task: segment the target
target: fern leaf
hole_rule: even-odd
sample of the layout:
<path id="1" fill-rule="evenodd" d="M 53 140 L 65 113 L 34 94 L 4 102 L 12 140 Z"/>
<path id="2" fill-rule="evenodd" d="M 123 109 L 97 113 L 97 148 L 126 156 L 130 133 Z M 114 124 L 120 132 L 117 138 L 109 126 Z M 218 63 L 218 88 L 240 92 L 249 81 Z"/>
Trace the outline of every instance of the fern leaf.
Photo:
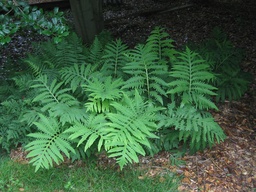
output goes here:
<path id="1" fill-rule="evenodd" d="M 174 95 L 181 95 L 181 103 L 185 105 L 186 104 L 191 104 L 201 109 L 205 109 L 212 108 L 217 110 L 216 105 L 210 100 L 210 96 L 216 95 L 215 90 L 217 89 L 208 83 L 211 79 L 215 78 L 213 74 L 209 72 L 209 65 L 203 60 L 199 58 L 197 54 L 193 52 L 187 47 L 185 52 L 180 54 L 179 61 L 175 62 L 172 70 L 169 75 L 176 79 L 169 83 L 170 88 L 167 93 Z"/>
<path id="2" fill-rule="evenodd" d="M 122 96 L 121 94 L 121 90 L 120 90 L 123 84 L 123 83 L 122 79 L 118 79 L 112 80 L 112 76 L 110 76 L 103 79 L 96 78 L 92 78 L 92 80 L 88 81 L 88 84 L 83 85 L 83 87 L 88 94 L 88 102 L 84 105 L 87 107 L 87 111 L 93 111 L 97 113 L 103 112 L 105 111 L 109 111 L 110 107 L 110 103 L 118 99 Z"/>
<path id="3" fill-rule="evenodd" d="M 223 72 L 222 74 L 214 83 L 218 88 L 217 92 L 216 101 L 222 101 L 222 103 L 225 99 L 232 100 L 236 100 L 242 97 L 242 96 L 246 91 L 248 88 L 249 81 L 243 76 L 243 72 L 242 74 L 239 69 L 235 69 L 228 68 L 230 69 L 229 72 Z M 249 76 L 248 74 L 245 75 Z"/>
<path id="4" fill-rule="evenodd" d="M 158 138 L 153 132 L 157 129 L 157 125 L 155 123 L 156 118 L 155 113 L 160 109 L 149 106 L 143 101 L 137 90 L 134 99 L 129 98 L 128 96 L 124 94 L 124 103 L 119 103 L 115 102 L 111 104 L 115 109 L 116 113 L 107 113 L 107 118 L 111 121 L 107 125 L 106 131 L 108 132 L 107 136 L 108 140 L 105 144 L 106 149 L 111 157 L 117 157 L 117 161 L 122 169 L 127 162 L 135 161 L 136 163 L 138 159 L 136 152 L 144 156 L 145 152 L 142 146 L 146 146 L 150 148 L 150 144 L 148 138 Z"/>
<path id="5" fill-rule="evenodd" d="M 100 59 L 102 58 L 103 54 L 103 47 L 101 43 L 98 38 L 99 37 L 96 37 L 93 42 L 91 46 L 90 46 L 88 58 L 87 62 L 93 64 L 97 64 L 103 61 Z"/>
<path id="6" fill-rule="evenodd" d="M 121 77 L 122 74 L 120 69 L 124 66 L 127 61 L 127 57 L 125 55 L 128 49 L 127 45 L 123 44 L 123 42 L 119 39 L 116 40 L 108 44 L 107 44 L 104 50 L 104 54 L 102 58 L 105 60 L 104 65 L 104 70 L 108 70 L 111 71 L 113 76 L 116 77 Z"/>
<path id="7" fill-rule="evenodd" d="M 168 106 L 168 113 L 166 117 L 161 120 L 161 125 L 169 127 L 175 127 L 175 129 L 179 131 L 179 139 L 189 144 L 192 151 L 195 151 L 209 146 L 210 147 L 214 145 L 214 143 L 222 141 L 225 139 L 225 135 L 223 131 L 219 125 L 215 122 L 213 117 L 208 113 L 202 112 L 191 106 L 178 107 L 176 110 L 174 102 L 173 104 Z"/>
<path id="8" fill-rule="evenodd" d="M 79 122 L 81 121 L 88 116 L 84 108 L 78 105 L 69 105 L 61 103 L 59 103 L 55 105 L 48 111 L 50 115 L 50 116 L 58 118 L 62 125 L 63 126 L 67 123 L 71 123 L 71 124 L 75 122 Z"/>
<path id="9" fill-rule="evenodd" d="M 174 41 L 170 38 L 168 33 L 166 33 L 164 28 L 158 27 L 156 27 L 151 33 L 147 40 L 146 46 L 150 47 L 151 51 L 156 52 L 159 58 L 159 61 L 163 59 L 164 57 L 168 57 L 171 60 L 173 60 L 176 53 L 176 51 L 172 48 L 174 48 L 173 43 Z"/>
<path id="10" fill-rule="evenodd" d="M 88 65 L 84 64 L 78 65 L 79 64 L 75 64 L 72 66 L 63 68 L 60 72 L 61 73 L 61 77 L 63 80 L 65 84 L 71 83 L 70 84 L 70 86 L 73 92 L 80 86 L 81 86 L 81 84 L 85 83 L 85 82 L 92 73 L 92 67 L 89 63 Z"/>
<path id="11" fill-rule="evenodd" d="M 166 95 L 166 84 L 163 77 L 165 77 L 167 73 L 167 66 L 161 62 L 157 62 L 158 58 L 157 53 L 153 52 L 150 48 L 143 45 L 139 45 L 127 55 L 131 61 L 126 64 L 123 68 L 124 72 L 132 76 L 126 81 L 124 88 L 131 89 L 137 88 L 140 93 L 144 93 L 147 98 L 152 101 L 157 98 L 157 99 L 162 105 L 163 101 L 159 98 Z M 153 96 L 156 98 L 151 98 Z"/>
<path id="12" fill-rule="evenodd" d="M 30 163 L 32 163 L 35 167 L 35 171 L 36 171 L 40 168 L 48 168 L 53 166 L 53 161 L 57 164 L 64 160 L 62 155 L 61 152 L 63 152 L 68 158 L 69 156 L 70 151 L 71 152 L 75 153 L 75 151 L 69 143 L 68 140 L 68 135 L 63 132 L 62 131 L 60 127 L 60 126 L 55 118 L 48 118 L 40 114 L 40 121 L 34 123 L 37 127 L 40 132 L 34 133 L 27 135 L 36 139 L 25 146 L 26 150 L 29 151 L 27 158 L 31 158 Z"/>
<path id="13" fill-rule="evenodd" d="M 104 132 L 106 121 L 105 116 L 101 114 L 95 115 L 91 114 L 93 115 L 90 115 L 81 122 L 83 123 L 78 123 L 71 127 L 66 130 L 65 133 L 70 133 L 72 134 L 68 137 L 72 140 L 73 140 L 78 138 L 79 140 L 77 146 L 79 146 L 82 144 L 86 145 L 85 146 L 84 149 L 85 153 L 99 137 L 101 142 L 98 143 L 98 149 L 100 152 L 101 147 L 103 144 L 103 140 L 105 136 L 105 130 Z"/>
<path id="14" fill-rule="evenodd" d="M 57 104 L 59 103 L 63 103 L 68 105 L 70 106 L 79 104 L 78 103 L 78 101 L 72 96 L 67 93 L 68 92 L 71 90 L 69 88 L 65 88 L 61 89 L 63 84 L 62 82 L 58 83 L 57 84 L 57 80 L 53 80 L 50 84 L 47 77 L 48 76 L 42 76 L 37 80 L 36 81 L 37 83 L 31 87 L 38 91 L 38 95 L 33 99 L 33 102 L 40 102 L 45 105 L 44 106 L 41 111 L 45 111 L 52 108 L 53 107 Z"/>

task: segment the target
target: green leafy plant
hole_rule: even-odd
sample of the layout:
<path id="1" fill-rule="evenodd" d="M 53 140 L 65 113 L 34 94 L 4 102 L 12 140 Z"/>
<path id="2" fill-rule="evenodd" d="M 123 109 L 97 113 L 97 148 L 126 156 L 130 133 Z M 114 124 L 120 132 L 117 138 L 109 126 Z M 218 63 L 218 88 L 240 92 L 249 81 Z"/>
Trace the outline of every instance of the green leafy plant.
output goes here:
<path id="1" fill-rule="evenodd" d="M 222 32 L 219 28 L 215 28 L 211 34 L 211 38 L 205 41 L 196 48 L 196 52 L 198 52 L 210 65 L 212 73 L 216 74 L 214 80 L 212 84 L 216 87 L 218 87 L 216 98 L 216 101 L 224 101 L 225 99 L 232 100 L 236 100 L 242 97 L 242 95 L 247 91 L 248 85 L 251 80 L 251 75 L 248 73 L 242 72 L 240 65 L 244 57 L 244 54 L 242 50 L 234 47 L 228 39 L 226 34 Z"/>
<path id="2" fill-rule="evenodd" d="M 22 115 L 23 115 L 27 108 L 26 103 L 22 101 L 22 99 L 18 100 L 10 99 L 1 103 L 0 110 L 1 117 L 0 118 L 0 145 L 2 149 L 8 152 L 12 149 L 22 144 L 27 144 L 30 140 L 25 136 L 33 130 L 25 124 L 27 123 L 21 122 L 20 123 L 21 119 Z"/>
<path id="3" fill-rule="evenodd" d="M 104 66 L 104 71 L 109 71 L 111 75 L 112 75 L 115 77 L 122 77 L 123 75 L 121 68 L 126 64 L 128 59 L 127 58 L 125 55 L 126 52 L 128 52 L 128 49 L 127 45 L 123 44 L 121 40 L 119 39 L 117 40 L 107 44 L 104 50 L 105 52 L 102 58 L 105 59 Z"/>
<path id="4" fill-rule="evenodd" d="M 63 16 L 63 12 L 59 12 L 59 8 L 55 8 L 52 12 L 46 12 L 44 13 L 42 9 L 38 9 L 35 7 L 31 8 L 25 1 L 20 0 L 18 1 L 6 0 L 0 2 L 0 9 L 4 11 L 0 16 L 0 20 L 1 24 L 0 29 L 0 44 L 3 45 L 10 42 L 12 36 L 18 31 L 22 29 L 30 30 L 32 29 L 40 34 L 53 37 L 54 43 L 59 43 L 63 38 L 69 34 L 69 28 L 65 21 Z"/>
<path id="5" fill-rule="evenodd" d="M 75 151 L 70 144 L 68 140 L 68 135 L 60 128 L 62 128 L 56 118 L 48 118 L 43 115 L 39 115 L 40 117 L 40 121 L 34 123 L 37 127 L 40 132 L 31 133 L 27 136 L 29 136 L 37 139 L 29 143 L 26 147 L 29 152 L 28 156 L 26 157 L 31 158 L 30 163 L 34 163 L 33 164 L 36 168 L 35 167 L 36 172 L 40 167 L 49 168 L 49 166 L 53 166 L 53 162 L 57 163 L 58 165 L 60 161 L 64 161 L 63 154 L 62 156 L 61 152 L 63 153 L 68 157 L 70 157 L 70 152 L 76 153 L 75 152 Z"/>
<path id="6" fill-rule="evenodd" d="M 102 42 L 100 34 L 91 45 L 86 47 L 82 45 L 75 35 L 71 35 L 58 44 L 45 43 L 41 45 L 35 55 L 31 55 L 25 62 L 29 65 L 32 75 L 19 76 L 20 83 L 25 85 L 23 90 L 28 92 L 27 96 L 30 102 L 30 109 L 22 117 L 23 122 L 36 129 L 28 135 L 35 139 L 25 147 L 37 171 L 41 167 L 48 168 L 63 161 L 64 156 L 74 159 L 98 152 L 105 151 L 108 156 L 115 158 L 121 168 L 132 162 L 138 162 L 139 155 L 153 154 L 161 150 L 178 149 L 182 146 L 185 151 L 188 147 L 191 151 L 201 150 L 224 140 L 225 136 L 222 130 L 208 111 L 210 109 L 218 110 L 212 99 L 216 94 L 217 87 L 212 84 L 217 77 L 209 60 L 205 59 L 195 52 L 187 48 L 183 51 L 177 51 L 173 49 L 172 41 L 161 27 L 153 30 L 146 43 L 138 45 L 133 49 L 129 49 L 119 40 L 108 42 Z M 58 54 L 52 54 L 53 50 Z"/>
<path id="7" fill-rule="evenodd" d="M 184 53 L 180 53 L 176 61 L 174 62 L 172 70 L 170 73 L 171 78 L 172 77 L 176 79 L 172 81 L 168 84 L 171 89 L 169 89 L 168 93 L 173 95 L 175 100 L 180 100 L 181 106 L 188 105 L 194 106 L 199 109 L 217 109 L 216 105 L 211 101 L 211 96 L 216 95 L 214 92 L 217 88 L 209 84 L 209 81 L 213 79 L 214 75 L 210 71 L 210 66 L 203 60 L 194 52 L 187 47 Z"/>
<path id="8" fill-rule="evenodd" d="M 12 80 L 7 80 L 1 83 L 0 88 L 1 95 L 0 112 L 0 147 L 4 151 L 10 152 L 14 148 L 18 146 L 27 144 L 30 140 L 26 135 L 33 131 L 33 127 L 29 127 L 25 122 L 22 122 L 23 115 L 27 112 L 28 109 L 31 109 L 31 98 L 26 98 L 31 93 L 26 92 L 29 86 L 30 86 L 29 82 L 23 82 L 23 79 L 15 78 Z"/>
<path id="9" fill-rule="evenodd" d="M 203 149 L 207 147 L 212 147 L 216 142 L 218 143 L 224 140 L 226 136 L 221 128 L 214 120 L 211 114 L 207 112 L 201 111 L 189 105 L 186 105 L 182 107 L 176 107 L 174 102 L 168 106 L 168 110 L 165 117 L 161 120 L 165 130 L 166 129 L 170 129 L 171 126 L 175 128 L 174 134 L 174 139 L 179 139 L 179 141 L 183 141 L 184 144 L 188 144 L 190 147 L 190 151 L 193 152 Z M 170 139 L 172 139 L 172 135 L 170 135 Z"/>
<path id="10" fill-rule="evenodd" d="M 156 52 L 152 51 L 149 47 L 142 45 L 138 45 L 135 49 L 131 51 L 128 57 L 131 60 L 123 67 L 124 73 L 130 74 L 130 78 L 125 82 L 124 89 L 133 89 L 135 88 L 139 90 L 141 94 L 145 95 L 146 99 L 153 101 L 157 101 L 163 105 L 163 96 L 167 96 L 165 91 L 167 84 L 161 77 L 165 77 L 167 74 L 167 65 L 157 62 L 158 57 Z"/>
<path id="11" fill-rule="evenodd" d="M 114 102 L 110 104 L 113 108 L 113 112 L 107 113 L 105 117 L 103 114 L 97 115 L 91 115 L 86 122 L 82 124 L 78 124 L 66 130 L 66 132 L 71 132 L 70 138 L 73 139 L 80 138 L 78 144 L 78 145 L 85 144 L 84 150 L 86 151 L 93 143 L 97 141 L 98 145 L 97 146 L 99 152 L 103 146 L 106 151 L 110 154 L 109 157 L 115 157 L 117 161 L 121 168 L 129 162 L 138 162 L 138 157 L 136 153 L 143 155 L 145 155 L 145 152 L 142 146 L 146 146 L 150 148 L 150 144 L 148 138 L 154 138 L 158 137 L 153 133 L 157 130 L 157 126 L 155 123 L 155 113 L 158 109 L 145 103 L 141 97 L 138 92 L 135 92 L 135 98 L 130 98 L 124 94 L 123 96 L 124 98 L 122 102 Z"/>
<path id="12" fill-rule="evenodd" d="M 111 76 L 107 76 L 109 77 L 101 79 L 94 77 L 93 76 L 91 80 L 88 80 L 88 83 L 82 86 L 85 90 L 85 93 L 86 91 L 88 96 L 88 100 L 85 104 L 87 111 L 95 112 L 97 113 L 108 112 L 110 111 L 111 103 L 115 101 L 120 99 L 122 97 L 121 88 L 124 82 L 123 83 L 122 79 L 118 79 L 112 80 Z"/>

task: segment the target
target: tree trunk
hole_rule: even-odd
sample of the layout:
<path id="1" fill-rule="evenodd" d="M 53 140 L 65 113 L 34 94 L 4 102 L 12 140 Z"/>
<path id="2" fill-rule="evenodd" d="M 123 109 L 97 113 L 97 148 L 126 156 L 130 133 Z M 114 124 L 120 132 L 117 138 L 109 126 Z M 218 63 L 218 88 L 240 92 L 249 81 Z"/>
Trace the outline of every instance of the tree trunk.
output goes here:
<path id="1" fill-rule="evenodd" d="M 72 13 L 74 17 L 75 27 L 76 31 L 78 34 L 82 39 L 84 43 L 88 43 L 88 44 L 92 43 L 96 35 L 100 33 L 103 29 L 104 25 L 103 24 L 102 3 L 102 0 L 70 0 L 70 2 Z"/>

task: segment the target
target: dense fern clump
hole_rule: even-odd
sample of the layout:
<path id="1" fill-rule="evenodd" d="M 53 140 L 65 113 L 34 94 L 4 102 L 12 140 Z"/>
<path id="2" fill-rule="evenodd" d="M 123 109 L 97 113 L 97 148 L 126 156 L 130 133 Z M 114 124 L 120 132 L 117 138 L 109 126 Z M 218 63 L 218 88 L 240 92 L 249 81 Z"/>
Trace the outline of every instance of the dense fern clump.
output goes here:
<path id="1" fill-rule="evenodd" d="M 217 76 L 213 82 L 214 86 L 218 87 L 216 99 L 216 101 L 224 101 L 225 99 L 232 100 L 236 100 L 242 97 L 248 87 L 248 85 L 251 80 L 251 75 L 248 73 L 242 72 L 240 66 L 244 55 L 242 50 L 234 47 L 231 42 L 227 39 L 227 35 L 222 32 L 219 28 L 215 28 L 212 33 L 212 38 L 204 42 L 195 49 L 210 65 L 212 72 Z"/>
<path id="2" fill-rule="evenodd" d="M 10 150 L 18 146 L 27 144 L 30 140 L 26 135 L 35 130 L 31 127 L 27 126 L 27 123 L 22 121 L 23 115 L 28 111 L 26 110 L 31 109 L 31 98 L 29 98 L 31 95 L 27 90 L 31 84 L 28 82 L 24 81 L 24 78 L 17 78 L 21 81 L 14 79 L 14 81 L 7 80 L 6 82 L 2 82 L 0 86 L 0 116 L 0 148 L 5 151 L 10 152 Z M 26 79 L 30 79 L 28 75 Z"/>
<path id="3" fill-rule="evenodd" d="M 172 40 L 163 28 L 157 27 L 151 33 L 145 44 L 139 44 L 133 49 L 129 49 L 120 39 L 106 42 L 106 34 L 99 35 L 90 46 L 85 47 L 74 34 L 68 37 L 58 44 L 45 43 L 39 46 L 37 53 L 29 56 L 25 61 L 31 70 L 28 74 L 19 76 L 14 79 L 21 93 L 25 93 L 25 99 L 20 101 L 7 98 L 0 108 L 2 114 L 5 106 L 13 109 L 11 121 L 15 118 L 28 128 L 21 129 L 33 140 L 26 145 L 26 149 L 29 153 L 30 161 L 37 168 L 48 168 L 63 161 L 64 155 L 73 159 L 82 158 L 98 151 L 104 151 L 111 157 L 115 158 L 121 169 L 128 163 L 138 162 L 138 156 L 163 150 L 168 150 L 181 147 L 195 151 L 204 149 L 224 140 L 225 134 L 208 111 L 208 109 L 218 109 L 211 98 L 220 94 L 218 88 L 220 79 L 218 75 L 222 70 L 216 72 L 212 64 L 216 60 L 207 58 L 204 59 L 198 54 L 187 47 L 184 51 L 177 51 L 172 44 Z M 1 145 L 6 148 L 3 143 L 3 132 L 11 131 L 12 127 L 1 126 Z M 15 104 L 26 108 L 15 110 Z M 226 57 L 227 61 L 233 57 Z M 4 121 L 0 119 L 0 125 Z"/>

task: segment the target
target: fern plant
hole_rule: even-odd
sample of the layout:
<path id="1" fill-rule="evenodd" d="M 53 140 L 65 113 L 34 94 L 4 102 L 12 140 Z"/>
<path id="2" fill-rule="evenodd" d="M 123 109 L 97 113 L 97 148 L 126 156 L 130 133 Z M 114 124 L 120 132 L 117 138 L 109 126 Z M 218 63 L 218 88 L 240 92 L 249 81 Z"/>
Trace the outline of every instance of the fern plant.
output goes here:
<path id="1" fill-rule="evenodd" d="M 164 130 L 171 128 L 169 127 L 174 127 L 176 131 L 169 131 L 174 135 L 170 135 L 170 139 L 173 141 L 177 140 L 182 141 L 190 146 L 190 151 L 193 152 L 204 149 L 207 147 L 212 147 L 216 142 L 219 143 L 225 139 L 226 137 L 222 129 L 214 120 L 211 114 L 207 112 L 199 110 L 191 105 L 186 105 L 183 107 L 176 107 L 174 102 L 168 106 L 165 116 L 160 120 Z M 178 146 L 173 146 L 176 147 Z"/>
<path id="2" fill-rule="evenodd" d="M 106 77 L 108 78 L 104 78 L 98 79 L 100 78 L 95 77 L 88 81 L 88 83 L 81 86 L 85 89 L 85 91 L 88 96 L 88 101 L 84 104 L 87 109 L 87 111 L 89 111 L 99 113 L 110 111 L 111 103 L 115 101 L 120 99 L 122 95 L 121 92 L 121 86 L 122 86 L 124 82 L 123 83 L 122 79 L 118 79 L 112 80 L 111 76 Z"/>
<path id="3" fill-rule="evenodd" d="M 102 147 L 110 154 L 109 157 L 115 157 L 121 169 L 129 162 L 138 162 L 138 154 L 145 155 L 144 146 L 150 147 L 149 138 L 154 138 L 158 137 L 153 133 L 157 130 L 157 126 L 155 122 L 156 118 L 155 114 L 159 109 L 147 104 L 142 98 L 136 90 L 134 98 L 130 98 L 124 93 L 122 102 L 114 102 L 110 104 L 114 108 L 113 112 L 106 113 L 106 117 L 102 114 L 92 115 L 89 116 L 84 123 L 77 124 L 66 130 L 67 133 L 71 133 L 70 138 L 73 139 L 79 138 L 78 146 L 84 143 L 84 151 L 88 150 L 94 142 L 97 142 L 98 151 L 100 151 Z"/>
<path id="4" fill-rule="evenodd" d="M 170 73 L 171 77 L 176 78 L 169 83 L 170 88 L 168 93 L 173 95 L 177 101 L 179 98 L 176 97 L 180 97 L 181 106 L 190 105 L 194 106 L 198 109 L 217 109 L 216 105 L 212 102 L 210 97 L 216 95 L 214 92 L 217 88 L 211 85 L 210 85 L 209 81 L 213 79 L 214 75 L 210 71 L 209 65 L 207 64 L 205 60 L 201 59 L 198 54 L 192 51 L 187 47 L 184 53 L 179 53 L 179 55 L 176 62 L 174 62 L 172 70 Z"/>
<path id="5" fill-rule="evenodd" d="M 110 157 L 114 157 L 121 168 L 131 162 L 138 162 L 138 155 L 145 155 L 148 151 L 152 154 L 163 149 L 178 148 L 181 144 L 190 145 L 191 150 L 197 150 L 212 145 L 216 142 L 222 141 L 225 137 L 221 129 L 207 111 L 209 109 L 217 109 L 216 105 L 212 102 L 211 97 L 216 95 L 216 87 L 210 84 L 215 78 L 210 65 L 197 54 L 188 48 L 183 52 L 178 52 L 174 50 L 171 39 L 162 28 L 156 28 L 150 35 L 145 45 L 141 44 L 130 50 L 119 40 L 106 43 L 99 35 L 91 46 L 84 46 L 74 37 L 70 36 L 57 45 L 44 44 L 35 55 L 28 58 L 28 64 L 32 70 L 33 75 L 17 77 L 23 85 L 22 91 L 29 93 L 26 99 L 30 104 L 26 113 L 22 115 L 23 121 L 33 130 L 29 137 L 35 139 L 26 146 L 30 157 L 37 170 L 42 167 L 48 168 L 63 161 L 63 155 L 74 158 L 105 150 Z M 49 46 L 52 51 L 47 52 Z M 56 54 L 51 53 L 54 49 Z"/>
<path id="6" fill-rule="evenodd" d="M 127 51 L 128 53 L 128 46 L 125 44 L 119 39 L 118 40 L 110 42 L 111 43 L 107 44 L 104 50 L 105 53 L 104 54 L 102 58 L 104 60 L 104 65 L 102 70 L 107 71 L 109 71 L 109 74 L 116 78 L 118 77 L 122 77 L 123 75 L 122 69 L 121 69 L 128 61 L 127 57 L 125 55 Z"/>
<path id="7" fill-rule="evenodd" d="M 247 73 L 241 71 L 240 65 L 244 57 L 243 51 L 241 49 L 235 48 L 232 44 L 228 39 L 226 34 L 222 32 L 219 28 L 215 28 L 212 33 L 211 38 L 201 44 L 196 50 L 200 55 L 210 63 L 212 72 L 216 74 L 216 78 L 213 82 L 214 86 L 218 87 L 216 99 L 216 101 L 224 101 L 225 99 L 232 100 L 236 100 L 240 98 L 247 91 L 248 85 L 251 80 L 251 74 Z"/>
<path id="8" fill-rule="evenodd" d="M 72 92 L 74 92 L 78 89 L 81 88 L 82 84 L 84 84 L 90 77 L 93 73 L 91 64 L 83 64 L 77 65 L 79 64 L 75 64 L 72 66 L 63 68 L 60 70 L 61 78 L 64 82 L 66 86 L 68 83 L 72 90 Z"/>
<path id="9" fill-rule="evenodd" d="M 165 77 L 167 74 L 167 65 L 163 64 L 164 63 L 157 62 L 158 56 L 156 52 L 151 51 L 150 47 L 142 45 L 138 45 L 134 50 L 132 50 L 128 56 L 130 60 L 123 68 L 124 72 L 132 76 L 125 82 L 124 89 L 134 89 L 134 88 L 138 89 L 140 93 L 144 94 L 147 99 L 152 101 L 156 101 L 163 105 L 163 96 L 167 96 L 166 91 L 167 84 L 161 77 Z"/>
<path id="10" fill-rule="evenodd" d="M 28 97 L 32 94 L 27 89 L 30 85 L 29 80 L 24 78 L 20 80 L 14 78 L 7 81 L 1 83 L 0 90 L 1 94 L 0 101 L 1 99 L 0 108 L 0 147 L 5 151 L 10 152 L 11 149 L 19 146 L 23 146 L 31 140 L 26 136 L 27 134 L 34 130 L 33 127 L 27 126 L 26 122 L 22 122 L 22 118 L 25 113 L 31 108 L 32 104 L 32 100 Z"/>
<path id="11" fill-rule="evenodd" d="M 58 104 L 60 103 L 65 104 L 68 106 L 77 105 L 78 103 L 78 101 L 68 93 L 71 90 L 68 88 L 60 89 L 63 83 L 62 82 L 58 83 L 57 84 L 57 80 L 55 80 L 51 82 L 49 82 L 47 76 L 44 76 L 46 75 L 40 77 L 35 81 L 38 82 L 31 87 L 38 90 L 38 94 L 33 100 L 33 102 L 42 102 L 43 105 L 44 103 L 44 108 L 43 106 L 42 111 L 46 111 L 52 109 Z"/>
<path id="12" fill-rule="evenodd" d="M 147 46 L 151 48 L 149 49 L 153 52 L 157 53 L 159 60 L 157 61 L 162 62 L 172 61 L 176 58 L 175 55 L 178 52 L 174 49 L 173 42 L 174 44 L 174 40 L 171 39 L 169 35 L 165 30 L 165 29 L 160 27 L 156 27 L 150 34 L 150 35 L 147 40 L 146 45 Z"/>
<path id="13" fill-rule="evenodd" d="M 217 89 L 209 83 L 214 77 L 213 73 L 210 72 L 210 67 L 205 60 L 201 59 L 198 55 L 192 51 L 187 47 L 183 53 L 179 53 L 179 55 L 173 66 L 170 76 L 175 79 L 169 83 L 170 88 L 168 92 L 177 103 L 178 101 L 178 108 L 175 107 L 175 102 L 171 105 L 168 106 L 168 112 L 163 123 L 164 127 L 174 127 L 178 132 L 179 141 L 190 144 L 190 151 L 196 151 L 200 149 L 204 149 L 206 147 L 211 147 L 214 143 L 222 141 L 225 139 L 225 135 L 222 130 L 209 113 L 205 112 L 205 110 L 212 109 L 218 110 L 216 105 L 211 100 L 211 96 L 217 95 L 213 92 Z M 177 139 L 176 134 L 173 139 Z"/>
<path id="14" fill-rule="evenodd" d="M 40 132 L 30 133 L 28 136 L 35 138 L 35 140 L 26 145 L 26 150 L 30 151 L 27 156 L 27 158 L 31 158 L 30 162 L 35 166 L 35 171 L 42 167 L 49 169 L 49 167 L 53 167 L 53 162 L 57 164 L 64 160 L 63 155 L 64 154 L 69 158 L 71 153 L 69 152 L 76 153 L 70 144 L 68 138 L 69 135 L 64 132 L 63 128 L 60 124 L 56 118 L 48 118 L 40 113 L 40 121 L 34 123 L 37 127 Z"/>
<path id="15" fill-rule="evenodd" d="M 31 141 L 30 139 L 25 136 L 33 130 L 33 129 L 26 124 L 25 122 L 21 122 L 21 118 L 24 113 L 28 108 L 27 104 L 21 99 L 18 100 L 14 99 L 9 99 L 1 103 L 0 108 L 0 147 L 5 151 L 10 152 L 10 150 L 17 147 L 21 145 L 23 145 Z"/>

